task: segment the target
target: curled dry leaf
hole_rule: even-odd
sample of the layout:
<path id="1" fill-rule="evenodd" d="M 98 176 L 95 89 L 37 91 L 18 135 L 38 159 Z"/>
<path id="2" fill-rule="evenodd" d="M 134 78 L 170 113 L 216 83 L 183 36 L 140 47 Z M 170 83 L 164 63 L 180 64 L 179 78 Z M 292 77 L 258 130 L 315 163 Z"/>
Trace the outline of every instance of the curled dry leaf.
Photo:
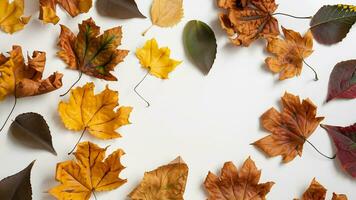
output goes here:
<path id="1" fill-rule="evenodd" d="M 135 1 L 136 0 L 97 0 L 96 3 L 96 7 L 99 13 L 100 14 L 105 16 L 117 18 L 121 19 L 140 18 L 146 18 L 139 10 Z"/>
<path id="2" fill-rule="evenodd" d="M 88 83 L 82 87 L 78 87 L 71 90 L 71 95 L 68 103 L 63 101 L 59 102 L 58 111 L 60 116 L 66 128 L 75 131 L 86 130 L 94 136 L 101 139 L 111 139 L 121 137 L 121 135 L 115 131 L 120 127 L 129 124 L 129 116 L 132 110 L 132 107 L 118 107 L 118 92 L 111 90 L 107 87 L 100 94 L 94 95 L 94 83 Z"/>
<path id="3" fill-rule="evenodd" d="M 300 200 L 325 200 L 327 191 L 326 188 L 325 188 L 314 178 L 312 181 L 312 182 L 308 188 L 304 193 L 301 199 Z M 342 194 L 339 195 L 334 193 L 333 194 L 332 200 L 347 200 L 347 199 L 346 195 Z M 300 199 L 293 199 L 295 200 L 299 200 Z"/>
<path id="4" fill-rule="evenodd" d="M 180 63 L 181 65 L 181 61 L 177 61 L 170 58 L 170 49 L 167 47 L 159 48 L 156 39 L 152 39 L 147 41 L 143 47 L 136 50 L 136 55 L 139 60 L 142 67 L 148 69 L 149 73 L 157 77 L 158 78 L 164 79 L 168 79 L 168 74 L 174 70 Z"/>
<path id="5" fill-rule="evenodd" d="M 346 5 L 340 4 L 338 5 L 327 5 L 322 7 L 318 11 L 313 17 L 310 24 L 310 29 L 313 33 L 314 37 L 319 43 L 329 45 L 337 43 L 343 40 L 346 36 L 353 25 L 356 21 L 356 6 L 352 5 Z"/>
<path id="6" fill-rule="evenodd" d="M 95 144 L 88 142 L 84 142 L 79 144 L 75 154 L 76 160 L 65 161 L 57 164 L 56 175 L 56 180 L 61 183 L 61 184 L 53 188 L 49 191 L 50 194 L 58 199 L 63 200 L 71 199 L 72 200 L 88 200 L 93 192 L 97 192 L 110 191 L 118 188 L 127 182 L 127 180 L 119 178 L 119 175 L 124 168 L 120 161 L 121 157 L 125 154 L 123 150 L 119 149 L 115 151 L 104 160 L 105 156 L 106 148 L 101 148 Z"/>
<path id="7" fill-rule="evenodd" d="M 179 157 L 167 165 L 162 166 L 152 171 L 145 173 L 143 179 L 139 185 L 128 195 L 131 200 L 161 200 L 165 199 L 174 200 L 183 200 L 183 197 L 185 189 L 188 176 L 188 167 L 186 163 Z"/>
<path id="8" fill-rule="evenodd" d="M 0 199 L 3 200 L 32 200 L 32 195 L 31 180 L 30 182 L 31 176 L 31 171 L 35 161 L 34 161 L 23 170 L 19 172 L 0 181 Z"/>
<path id="9" fill-rule="evenodd" d="M 52 143 L 52 137 L 48 125 L 46 121 L 40 114 L 34 113 L 24 113 L 19 115 L 18 115 L 12 123 L 11 128 L 11 132 L 16 139 L 27 146 L 39 148 L 44 149 L 56 155 L 57 155 Z"/>
<path id="10" fill-rule="evenodd" d="M 335 126 L 325 125 L 321 125 L 328 133 L 332 139 L 335 145 L 337 150 L 336 154 L 338 159 L 340 160 L 341 166 L 343 169 L 353 177 L 356 178 L 356 124 L 346 127 Z"/>
<path id="11" fill-rule="evenodd" d="M 344 61 L 337 64 L 334 68 L 330 76 L 329 83 L 327 99 L 327 102 L 337 98 L 351 99 L 356 98 L 356 60 L 347 60 L 349 61 Z"/>
<path id="12" fill-rule="evenodd" d="M 13 46 L 13 49 L 10 53 L 9 57 L 3 56 L 5 55 L 0 55 L 0 86 L 2 86 L 0 90 L 0 100 L 4 98 L 9 95 L 14 94 L 16 98 L 38 95 L 50 92 L 59 88 L 62 86 L 62 77 L 63 75 L 57 72 L 54 73 L 46 79 L 42 79 L 44 68 L 45 70 L 46 54 L 47 53 L 38 51 L 33 52 L 33 56 L 31 57 L 28 56 L 28 64 L 25 63 L 21 47 L 19 46 Z"/>
<path id="13" fill-rule="evenodd" d="M 48 23 L 57 24 L 60 19 L 59 18 L 56 13 L 56 9 L 57 5 L 58 4 L 72 16 L 70 17 L 74 17 L 82 13 L 87 13 L 90 9 L 92 6 L 92 0 L 39 0 L 40 4 L 40 12 L 39 19 L 43 21 L 44 23 Z"/>
<path id="14" fill-rule="evenodd" d="M 228 12 L 219 14 L 219 18 L 222 28 L 226 31 L 230 38 L 232 43 L 238 46 L 249 46 L 251 43 L 260 38 L 266 38 L 275 37 L 279 35 L 279 27 L 277 19 L 273 17 L 273 13 L 274 13 L 278 6 L 276 5 L 275 0 L 218 0 L 218 6 L 224 9 Z"/>
<path id="15" fill-rule="evenodd" d="M 226 162 L 222 168 L 220 177 L 213 174 L 214 173 L 209 172 L 204 183 L 206 189 L 209 195 L 208 200 L 230 200 L 234 199 L 239 200 L 248 200 L 253 199 L 264 200 L 275 182 L 259 183 L 261 174 L 261 170 L 258 170 L 254 162 L 251 158 L 248 158 L 239 170 L 236 167 L 232 162 Z"/>
<path id="16" fill-rule="evenodd" d="M 31 17 L 25 17 L 23 16 L 24 12 L 24 0 L 12 0 L 14 1 L 8 0 L 0 0 L 0 29 L 7 33 L 11 34 L 18 31 L 22 30 L 27 23 L 29 22 L 30 18 Z"/>
<path id="17" fill-rule="evenodd" d="M 61 49 L 57 54 L 68 66 L 69 69 L 78 70 L 86 74 L 100 79 L 104 79 L 110 81 L 116 81 L 117 79 L 111 72 L 127 55 L 129 51 L 117 49 L 118 46 L 121 45 L 122 33 L 121 27 L 116 27 L 107 30 L 100 36 L 100 27 L 96 26 L 94 21 L 90 18 L 79 25 L 79 32 L 76 37 L 65 25 L 61 25 L 61 32 L 58 45 Z"/>
<path id="18" fill-rule="evenodd" d="M 263 151 L 267 156 L 272 157 L 280 155 L 282 156 L 285 163 L 292 161 L 297 155 L 302 156 L 303 145 L 312 134 L 324 117 L 316 117 L 317 107 L 313 104 L 311 100 L 307 99 L 301 102 L 299 97 L 285 92 L 285 95 L 281 98 L 282 112 L 278 112 L 274 107 L 270 109 L 262 115 L 260 119 L 263 128 L 272 133 L 271 134 L 253 143 L 257 147 Z"/>
<path id="19" fill-rule="evenodd" d="M 269 39 L 267 47 L 267 51 L 275 55 L 274 57 L 270 57 L 266 58 L 265 62 L 269 69 L 274 73 L 280 73 L 279 79 L 282 80 L 296 76 L 300 75 L 302 70 L 303 64 L 304 59 L 308 57 L 312 54 L 313 42 L 313 38 L 311 32 L 309 31 L 302 37 L 300 34 L 292 30 L 286 29 L 282 27 L 284 35 L 284 40 L 277 38 L 273 38 Z"/>

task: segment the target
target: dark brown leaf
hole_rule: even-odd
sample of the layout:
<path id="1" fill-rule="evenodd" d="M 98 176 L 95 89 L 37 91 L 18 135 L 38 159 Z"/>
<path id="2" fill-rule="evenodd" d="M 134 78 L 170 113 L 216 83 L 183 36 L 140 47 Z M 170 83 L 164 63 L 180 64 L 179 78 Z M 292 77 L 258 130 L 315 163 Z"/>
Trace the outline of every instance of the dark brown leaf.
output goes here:
<path id="1" fill-rule="evenodd" d="M 97 0 L 96 5 L 97 10 L 101 15 L 116 18 L 122 19 L 139 18 L 146 18 L 139 10 L 135 1 L 136 0 Z"/>

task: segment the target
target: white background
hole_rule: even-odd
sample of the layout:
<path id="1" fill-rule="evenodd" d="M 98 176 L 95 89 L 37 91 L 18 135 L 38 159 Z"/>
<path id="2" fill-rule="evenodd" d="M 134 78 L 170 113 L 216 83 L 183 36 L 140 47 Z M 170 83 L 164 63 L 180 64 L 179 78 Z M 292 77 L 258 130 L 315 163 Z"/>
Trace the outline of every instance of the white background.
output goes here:
<path id="1" fill-rule="evenodd" d="M 78 86 L 90 81 L 95 82 L 97 92 L 101 91 L 108 83 L 112 89 L 120 91 L 120 104 L 135 107 L 131 117 L 132 125 L 121 128 L 122 138 L 116 140 L 104 141 L 86 135 L 84 140 L 89 140 L 103 146 L 110 145 L 109 152 L 117 148 L 123 148 L 127 154 L 123 158 L 122 162 L 127 167 L 120 176 L 128 179 L 128 183 L 115 191 L 98 193 L 98 199 L 103 200 L 126 199 L 127 194 L 138 184 L 144 173 L 172 160 L 180 154 L 190 167 L 189 176 L 184 199 L 191 200 L 206 199 L 203 182 L 209 170 L 218 174 L 225 161 L 232 161 L 239 167 L 247 157 L 251 156 L 262 171 L 262 182 L 273 181 L 277 182 L 266 198 L 276 200 L 286 200 L 300 197 L 315 176 L 328 190 L 328 200 L 333 192 L 344 193 L 352 200 L 356 199 L 355 181 L 342 171 L 337 160 L 331 161 L 321 156 L 306 143 L 302 158 L 298 157 L 288 164 L 281 164 L 281 157 L 269 159 L 249 144 L 269 134 L 261 129 L 259 123 L 259 116 L 272 106 L 278 106 L 279 98 L 287 91 L 299 95 L 303 98 L 309 97 L 318 107 L 318 114 L 327 118 L 321 123 L 344 126 L 356 122 L 356 108 L 354 100 L 338 100 L 325 104 L 329 74 L 336 62 L 356 58 L 355 48 L 356 31 L 354 27 L 343 42 L 329 47 L 315 44 L 315 52 L 306 62 L 315 67 L 319 74 L 321 81 L 313 82 L 313 73 L 305 67 L 300 77 L 281 82 L 265 68 L 264 60 L 267 55 L 264 49 L 265 45 L 263 41 L 257 41 L 248 48 L 233 47 L 217 21 L 219 11 L 214 0 L 184 0 L 185 15 L 181 23 L 172 28 L 165 29 L 154 27 L 144 38 L 140 35 L 150 24 L 150 19 L 117 20 L 99 16 L 94 6 L 89 13 L 81 15 L 73 19 L 60 9 L 56 10 L 61 19 L 60 23 L 69 27 L 77 34 L 77 24 L 91 16 L 104 29 L 122 25 L 124 31 L 123 44 L 120 48 L 131 50 L 124 63 L 120 64 L 114 73 L 118 78 L 119 82 L 107 82 L 84 75 Z M 32 172 L 33 200 L 53 199 L 45 192 L 58 183 L 54 179 L 56 163 L 73 158 L 67 155 L 81 134 L 65 129 L 56 110 L 59 100 L 68 100 L 68 95 L 62 99 L 58 96 L 68 88 L 78 76 L 78 72 L 66 69 L 66 65 L 55 56 L 60 26 L 44 25 L 38 19 L 38 1 L 26 0 L 26 15 L 32 15 L 32 19 L 23 31 L 10 35 L 0 32 L 0 52 L 8 52 L 13 44 L 22 45 L 24 53 L 38 50 L 47 51 L 47 62 L 45 74 L 48 75 L 57 70 L 64 73 L 63 88 L 45 95 L 20 99 L 11 119 L 24 112 L 38 112 L 46 118 L 52 133 L 54 146 L 58 153 L 57 157 L 45 151 L 29 149 L 14 141 L 8 132 L 9 122 L 0 136 L 0 179 L 24 169 L 32 160 L 37 159 Z M 182 33 L 185 23 L 192 19 L 199 19 L 209 24 L 215 32 L 218 43 L 218 52 L 214 67 L 208 76 L 204 76 L 192 64 L 184 53 L 182 42 Z M 138 90 L 153 104 L 149 109 L 135 94 L 132 89 L 145 74 L 134 54 L 135 49 L 143 45 L 146 40 L 155 37 L 161 46 L 169 46 L 172 51 L 172 57 L 184 61 L 170 76 L 169 80 L 161 80 L 150 75 Z M 300 1 L 278 0 L 278 11 L 301 16 L 311 16 L 324 4 L 353 3 L 355 1 L 327 0 Z M 333 146 L 329 137 L 322 128 L 318 128 L 310 138 L 311 142 L 328 155 L 334 154 Z M 281 25 L 303 33 L 308 29 L 308 20 L 300 20 L 278 16 Z M 12 106 L 12 97 L 0 103 L 0 118 L 2 122 Z M 151 0 L 137 1 L 141 11 L 148 16 Z"/>

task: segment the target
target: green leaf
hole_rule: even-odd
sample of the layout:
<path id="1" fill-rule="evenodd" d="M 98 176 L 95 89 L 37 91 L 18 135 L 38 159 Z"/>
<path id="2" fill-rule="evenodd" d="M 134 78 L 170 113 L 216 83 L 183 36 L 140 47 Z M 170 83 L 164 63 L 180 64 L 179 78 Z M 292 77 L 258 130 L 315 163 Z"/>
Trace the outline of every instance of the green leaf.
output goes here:
<path id="1" fill-rule="evenodd" d="M 341 4 L 337 5 L 327 5 L 322 7 L 313 17 L 310 24 L 310 28 L 312 32 L 314 37 L 319 43 L 329 45 L 337 43 L 343 40 L 346 36 L 353 25 L 356 21 L 356 6 L 350 5 L 344 5 Z"/>
<path id="2" fill-rule="evenodd" d="M 56 155 L 57 155 L 55 150 L 52 144 L 52 139 L 49 128 L 44 118 L 40 115 L 36 113 L 25 113 L 17 116 L 13 122 L 10 129 L 14 137 L 23 144 L 27 146 L 37 148 L 44 149 Z"/>
<path id="3" fill-rule="evenodd" d="M 192 20 L 185 25 L 183 36 L 184 44 L 186 52 L 191 58 L 195 64 L 204 74 L 208 74 L 214 63 L 216 56 L 217 50 L 217 46 L 215 34 L 209 26 L 203 22 L 196 20 Z"/>
<path id="4" fill-rule="evenodd" d="M 135 1 L 136 0 L 97 0 L 96 5 L 97 10 L 99 14 L 110 17 L 122 19 L 139 18 L 146 18 L 139 10 Z"/>
<path id="5" fill-rule="evenodd" d="M 35 161 L 34 161 L 23 170 L 19 172 L 0 181 L 0 199 L 3 200 L 32 200 L 32 190 L 30 181 L 31 171 Z"/>

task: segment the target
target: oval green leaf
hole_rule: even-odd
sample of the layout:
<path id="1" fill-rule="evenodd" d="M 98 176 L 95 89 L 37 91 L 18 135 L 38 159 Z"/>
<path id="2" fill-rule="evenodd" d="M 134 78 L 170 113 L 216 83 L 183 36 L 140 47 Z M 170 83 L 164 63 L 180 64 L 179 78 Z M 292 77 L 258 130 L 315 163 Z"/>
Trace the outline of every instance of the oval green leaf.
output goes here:
<path id="1" fill-rule="evenodd" d="M 345 5 L 339 4 L 341 5 L 327 5 L 322 7 L 313 17 L 310 24 L 310 28 L 312 32 L 314 37 L 319 43 L 329 45 L 337 43 L 341 41 L 345 38 L 352 26 L 356 21 L 356 6 L 350 5 Z"/>
<path id="2" fill-rule="evenodd" d="M 214 63 L 216 57 L 217 51 L 217 47 L 216 38 L 214 33 L 212 29 L 205 23 L 201 21 L 196 20 L 192 20 L 187 23 L 184 29 L 183 37 L 185 50 L 188 55 L 194 63 L 204 74 L 208 74 Z"/>

